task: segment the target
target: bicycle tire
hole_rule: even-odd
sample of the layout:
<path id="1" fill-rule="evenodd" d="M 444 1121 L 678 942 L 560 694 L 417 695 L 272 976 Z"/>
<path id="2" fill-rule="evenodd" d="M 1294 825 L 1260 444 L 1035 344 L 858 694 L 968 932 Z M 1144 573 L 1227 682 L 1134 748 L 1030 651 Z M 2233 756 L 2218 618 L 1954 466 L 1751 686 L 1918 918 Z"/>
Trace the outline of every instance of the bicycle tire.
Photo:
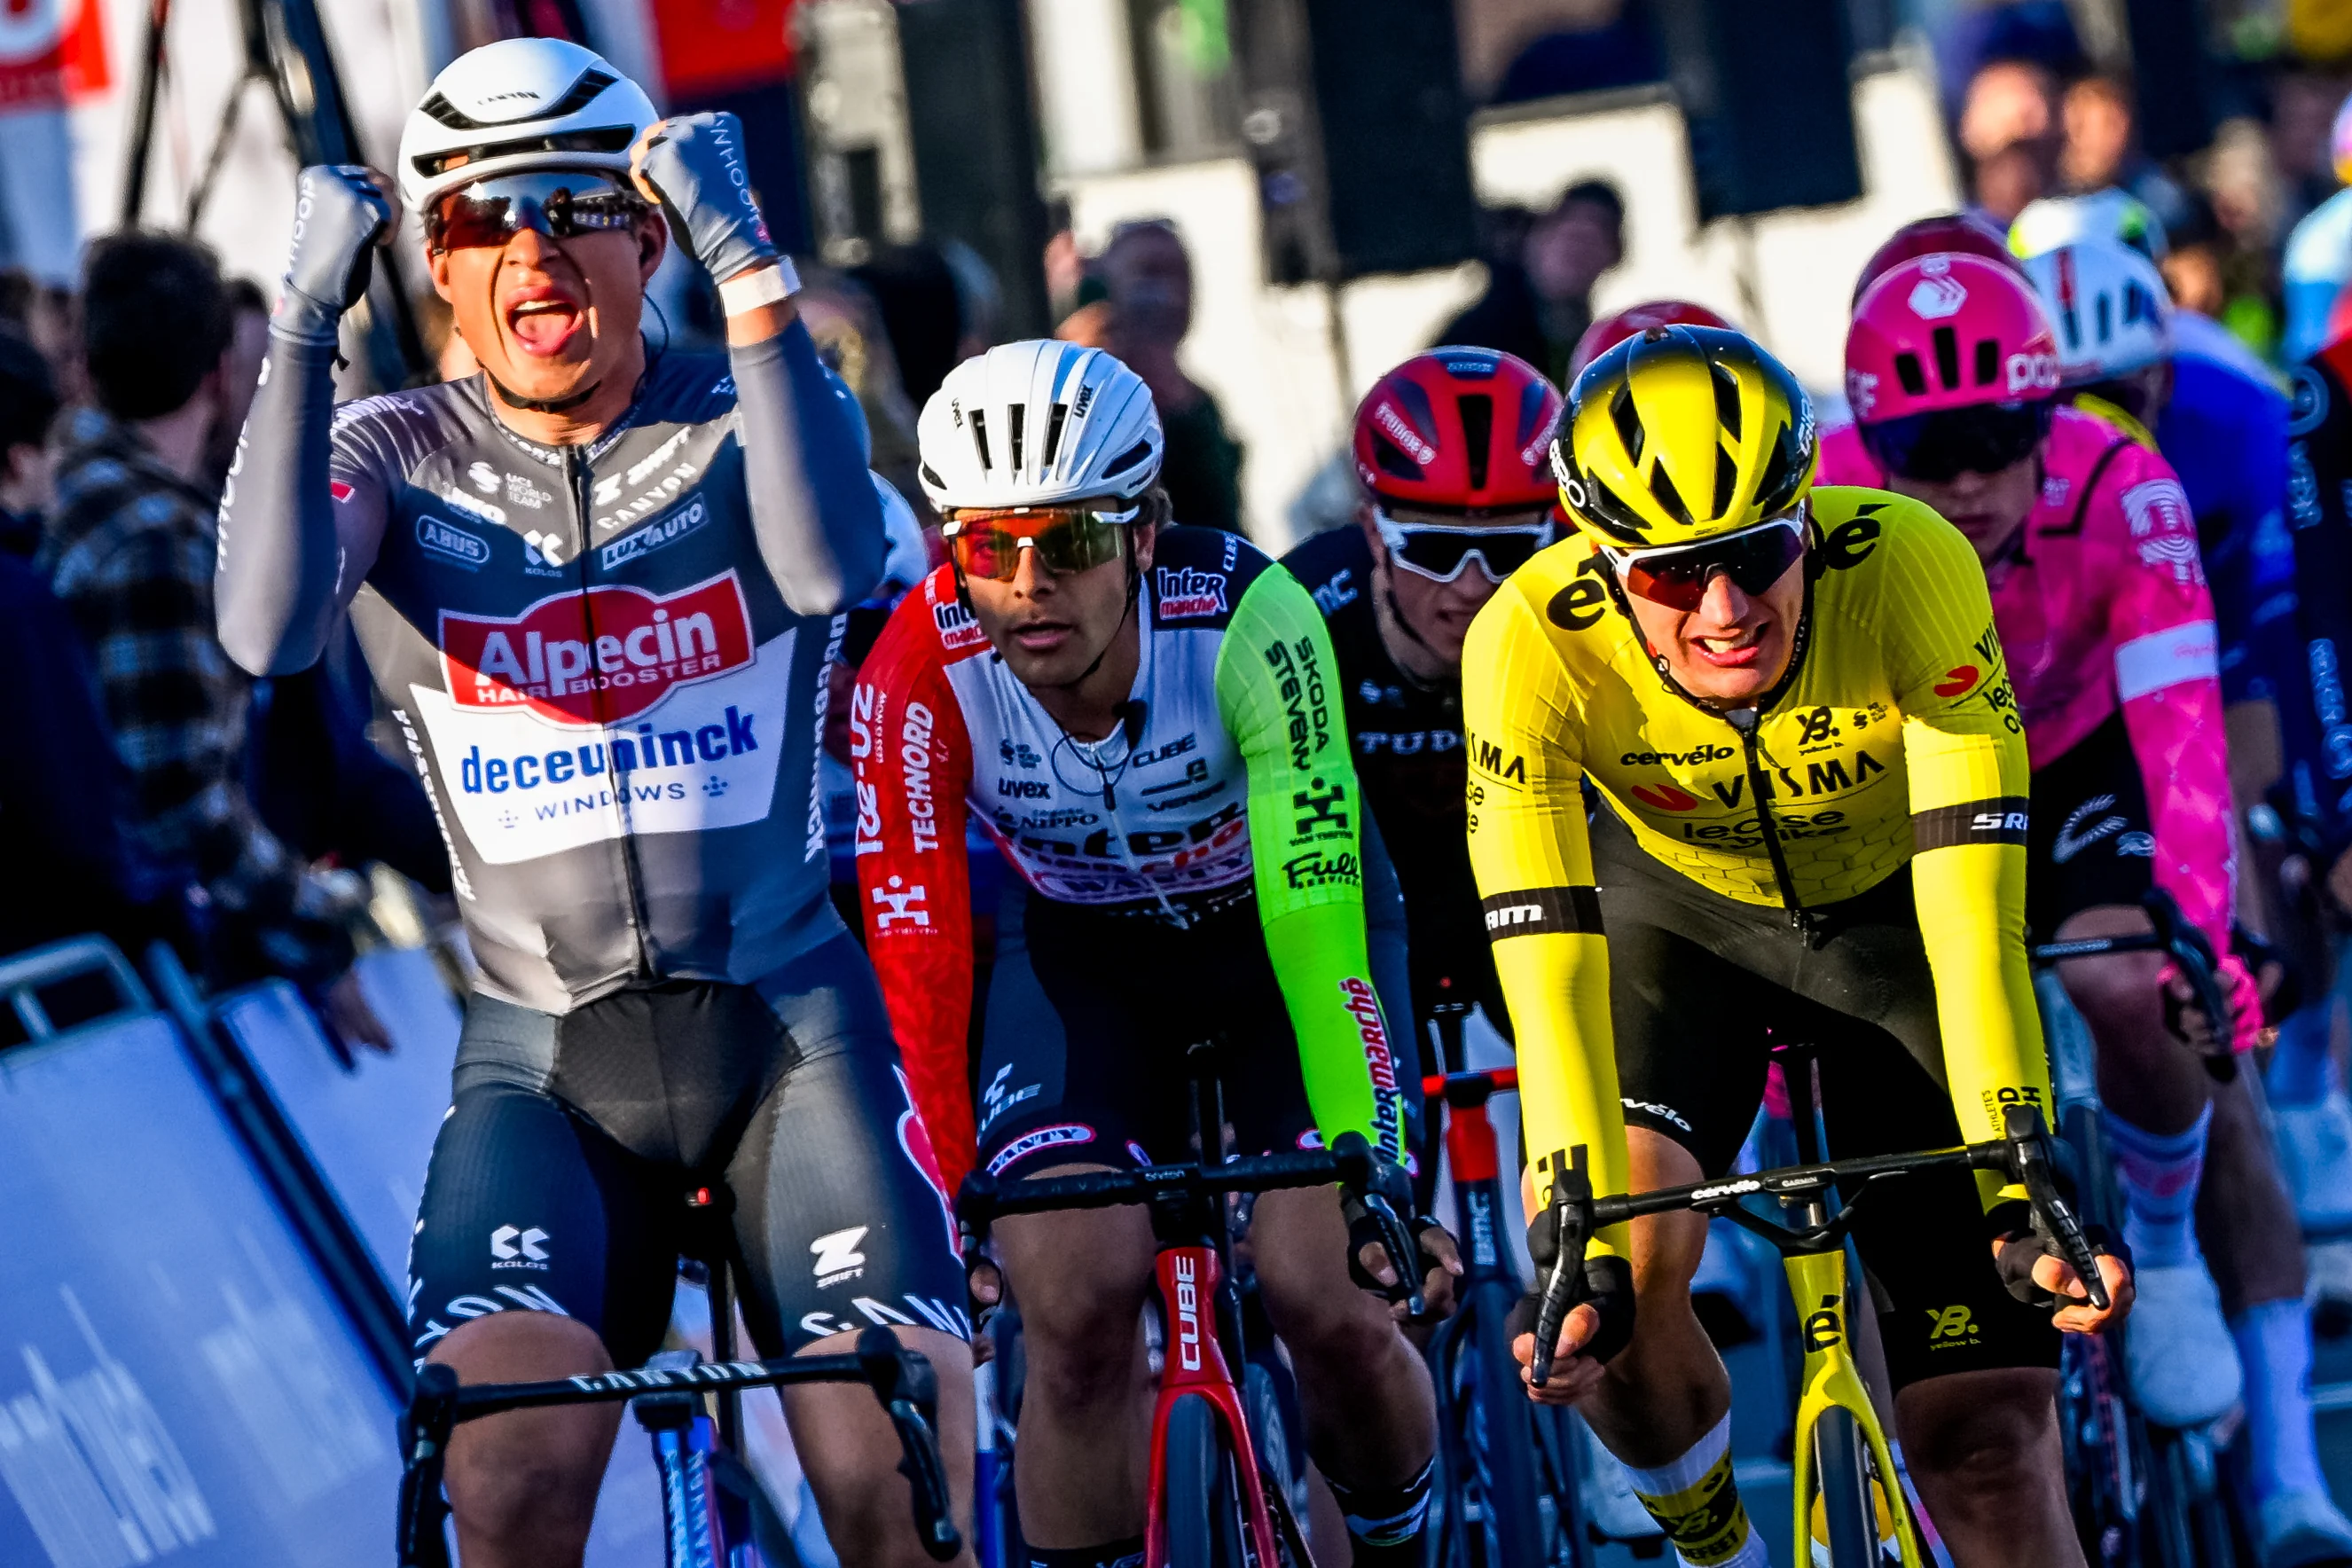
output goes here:
<path id="1" fill-rule="evenodd" d="M 1491 1531 L 1496 1568 L 1542 1568 L 1553 1560 L 1541 1508 L 1531 1406 L 1511 1347 L 1507 1317 L 1516 1300 L 1508 1287 L 1497 1281 L 1475 1289 L 1465 1309 L 1470 1325 L 1458 1352 L 1474 1358 L 1473 1405 L 1463 1412 L 1465 1442 L 1484 1491 L 1487 1528 Z"/>
<path id="2" fill-rule="evenodd" d="M 1234 1487 L 1232 1454 L 1220 1416 L 1205 1397 L 1189 1394 L 1179 1397 L 1171 1409 L 1166 1425 L 1161 1487 L 1168 1568 L 1244 1568 L 1240 1500 Z"/>
<path id="3" fill-rule="evenodd" d="M 1848 1411 L 1833 1407 L 1823 1412 L 1813 1427 L 1817 1491 L 1823 1517 L 1823 1535 L 1815 1539 L 1817 1563 L 1821 1546 L 1826 1545 L 1830 1568 L 1878 1568 L 1880 1553 L 1876 1516 L 1864 1457 L 1866 1445 L 1859 1425 Z"/>

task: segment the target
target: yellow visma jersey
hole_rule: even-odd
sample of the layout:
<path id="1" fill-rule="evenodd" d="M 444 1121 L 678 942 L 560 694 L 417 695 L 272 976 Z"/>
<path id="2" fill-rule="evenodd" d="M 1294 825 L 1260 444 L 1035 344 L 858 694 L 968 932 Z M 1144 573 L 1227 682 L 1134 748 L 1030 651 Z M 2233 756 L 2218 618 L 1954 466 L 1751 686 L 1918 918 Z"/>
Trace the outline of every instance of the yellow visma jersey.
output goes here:
<path id="1" fill-rule="evenodd" d="M 1647 853 L 1705 887 L 1752 906 L 1816 906 L 1854 897 L 1911 862 L 1922 932 L 1935 980 L 1948 1087 L 1966 1137 L 1998 1136 L 2002 1105 L 2021 1098 L 2048 1107 L 2047 1073 L 2023 937 L 2028 758 L 1980 566 L 1969 542 L 1926 506 L 1874 489 L 1815 489 L 1807 607 L 1795 661 L 1754 725 L 1754 759 L 1735 725 L 1669 688 L 1611 595 L 1603 564 L 1580 535 L 1543 552 L 1508 581 L 1473 625 L 1463 657 L 1471 854 L 1517 1041 L 1528 1150 L 1577 1151 L 1598 1194 L 1625 1190 L 1624 1138 L 1609 1016 L 1608 971 L 1580 782 L 1589 777 Z M 1783 888 L 1766 839 L 1768 816 L 1788 875 Z"/>

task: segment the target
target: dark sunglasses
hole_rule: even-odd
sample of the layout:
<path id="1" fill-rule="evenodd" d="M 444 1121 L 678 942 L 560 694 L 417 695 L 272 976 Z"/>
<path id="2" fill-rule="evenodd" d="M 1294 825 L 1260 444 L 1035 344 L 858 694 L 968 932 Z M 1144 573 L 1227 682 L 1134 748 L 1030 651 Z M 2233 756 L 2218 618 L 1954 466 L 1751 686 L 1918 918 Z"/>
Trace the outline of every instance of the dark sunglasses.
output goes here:
<path id="1" fill-rule="evenodd" d="M 1888 474 L 1933 483 L 1948 481 L 1963 472 L 1987 474 L 2003 471 L 2034 453 L 2050 430 L 2054 403 L 2044 401 L 1989 404 L 1928 412 L 1857 426 L 1864 447 Z"/>
<path id="2" fill-rule="evenodd" d="M 1627 592 L 1685 613 L 1696 610 L 1704 601 L 1709 583 L 1717 573 L 1727 575 L 1746 595 L 1756 596 L 1770 587 L 1801 557 L 1805 545 L 1805 522 L 1801 512 L 1774 519 L 1742 531 L 1683 548 L 1627 553 L 1602 548 Z"/>
<path id="3" fill-rule="evenodd" d="M 1005 582 L 1017 575 L 1022 549 L 1034 549 L 1041 565 L 1055 573 L 1082 572 L 1120 558 L 1125 532 L 1139 520 L 1142 509 L 1132 506 L 1117 513 L 1088 507 L 1052 507 L 1014 509 L 1002 511 L 960 510 L 944 522 L 941 531 L 952 561 L 966 576 Z"/>
<path id="4" fill-rule="evenodd" d="M 1378 511 L 1374 518 L 1392 563 L 1421 576 L 1442 583 L 1454 582 L 1475 559 L 1486 579 L 1498 584 L 1557 537 L 1549 515 L 1524 523 L 1500 522 L 1472 526 L 1402 521 Z"/>
<path id="5" fill-rule="evenodd" d="M 496 175 L 446 195 L 427 216 L 426 231 L 429 243 L 438 250 L 505 246 L 520 229 L 530 228 L 559 241 L 632 227 L 648 205 L 634 194 L 594 174 L 577 171 L 553 171 Z"/>

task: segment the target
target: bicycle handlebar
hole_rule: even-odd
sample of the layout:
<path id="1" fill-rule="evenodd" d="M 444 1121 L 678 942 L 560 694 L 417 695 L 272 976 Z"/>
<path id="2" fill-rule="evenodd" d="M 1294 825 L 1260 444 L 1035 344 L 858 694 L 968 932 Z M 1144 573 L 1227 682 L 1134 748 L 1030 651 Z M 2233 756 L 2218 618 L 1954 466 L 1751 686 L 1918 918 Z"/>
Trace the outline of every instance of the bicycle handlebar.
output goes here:
<path id="1" fill-rule="evenodd" d="M 1234 1193 L 1250 1193 L 1339 1184 L 1351 1202 L 1360 1203 L 1379 1229 L 1379 1242 L 1398 1279 L 1382 1291 L 1391 1300 L 1405 1302 L 1414 1318 L 1423 1314 L 1417 1247 L 1403 1218 L 1380 1190 L 1381 1168 L 1394 1164 L 1375 1152 L 1360 1132 L 1342 1133 L 1328 1150 L 1264 1155 L 1210 1163 L 1191 1163 L 1032 1179 L 1002 1185 L 992 1174 L 975 1170 L 965 1178 L 955 1205 L 968 1258 L 984 1242 L 994 1220 L 1001 1215 L 1129 1205 L 1180 1205 Z"/>
<path id="2" fill-rule="evenodd" d="M 1769 1170 L 1746 1175 L 1595 1199 L 1580 1171 L 1566 1172 L 1555 1182 L 1552 1210 L 1557 1226 L 1556 1256 L 1545 1279 L 1536 1324 L 1532 1381 L 1540 1387 L 1549 1379 L 1560 1326 L 1583 1296 L 1583 1264 L 1590 1239 L 1601 1228 L 1646 1215 L 1685 1209 L 1732 1219 L 1788 1252 L 1814 1252 L 1840 1246 L 1864 1194 L 1876 1181 L 1916 1172 L 1950 1168 L 1995 1170 L 2026 1189 L 2036 1232 L 2047 1237 L 2083 1282 L 2090 1304 L 2104 1310 L 2111 1300 L 2077 1215 L 2058 1189 L 2056 1147 L 2037 1107 L 2014 1103 L 2004 1110 L 2004 1137 L 1954 1149 L 1870 1156 Z M 1785 1205 L 1845 1183 L 1856 1185 L 1855 1196 L 1827 1222 L 1801 1230 L 1776 1225 L 1745 1211 L 1739 1200 L 1759 1194 L 1775 1196 Z"/>
<path id="3" fill-rule="evenodd" d="M 2217 962 L 2205 933 L 2183 916 L 2174 898 L 2161 888 L 2151 888 L 2140 900 L 2154 928 L 2152 931 L 2048 942 L 2032 947 L 2029 957 L 2040 966 L 2072 959 L 2136 952 L 2158 952 L 2170 959 L 2190 988 L 2193 1005 L 2204 1013 L 2221 1045 L 2218 1052 L 2199 1052 L 2209 1077 L 2221 1084 L 2234 1080 L 2240 1067 L 2231 1039 L 2232 1014 L 2219 981 Z"/>
<path id="4" fill-rule="evenodd" d="M 898 1435 L 903 1455 L 897 1468 L 908 1480 L 917 1532 L 929 1557 L 943 1563 L 958 1555 L 962 1542 L 952 1520 L 945 1471 L 936 1441 L 937 1378 L 929 1361 L 878 1325 L 866 1329 L 852 1353 L 641 1369 L 533 1383 L 459 1385 L 453 1369 L 434 1362 L 420 1370 L 404 1423 L 404 1454 L 395 1536 L 399 1568 L 449 1568 L 439 1487 L 450 1433 L 463 1422 L 518 1409 L 628 1400 L 646 1394 L 677 1394 L 825 1382 L 866 1384 L 874 1393 Z"/>

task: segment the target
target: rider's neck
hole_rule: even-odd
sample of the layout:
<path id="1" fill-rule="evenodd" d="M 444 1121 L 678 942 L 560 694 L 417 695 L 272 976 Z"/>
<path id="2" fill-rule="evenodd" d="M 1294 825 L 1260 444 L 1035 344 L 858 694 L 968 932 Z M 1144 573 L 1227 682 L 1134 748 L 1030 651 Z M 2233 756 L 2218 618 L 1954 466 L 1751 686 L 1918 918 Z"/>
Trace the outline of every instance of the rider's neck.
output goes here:
<path id="1" fill-rule="evenodd" d="M 554 447 L 585 446 L 596 440 L 625 414 L 633 403 L 646 365 L 644 339 L 632 333 L 622 352 L 598 380 L 592 394 L 578 405 L 560 409 L 518 407 L 509 401 L 507 393 L 496 374 L 486 374 L 488 400 L 500 421 L 517 435 L 540 445 Z"/>
<path id="2" fill-rule="evenodd" d="M 1140 661 L 1140 634 L 1138 613 L 1126 614 L 1100 663 L 1084 679 L 1069 686 L 1030 689 L 1041 706 L 1071 738 L 1091 742 L 1106 739 L 1121 725 L 1124 709 L 1133 690 Z"/>

